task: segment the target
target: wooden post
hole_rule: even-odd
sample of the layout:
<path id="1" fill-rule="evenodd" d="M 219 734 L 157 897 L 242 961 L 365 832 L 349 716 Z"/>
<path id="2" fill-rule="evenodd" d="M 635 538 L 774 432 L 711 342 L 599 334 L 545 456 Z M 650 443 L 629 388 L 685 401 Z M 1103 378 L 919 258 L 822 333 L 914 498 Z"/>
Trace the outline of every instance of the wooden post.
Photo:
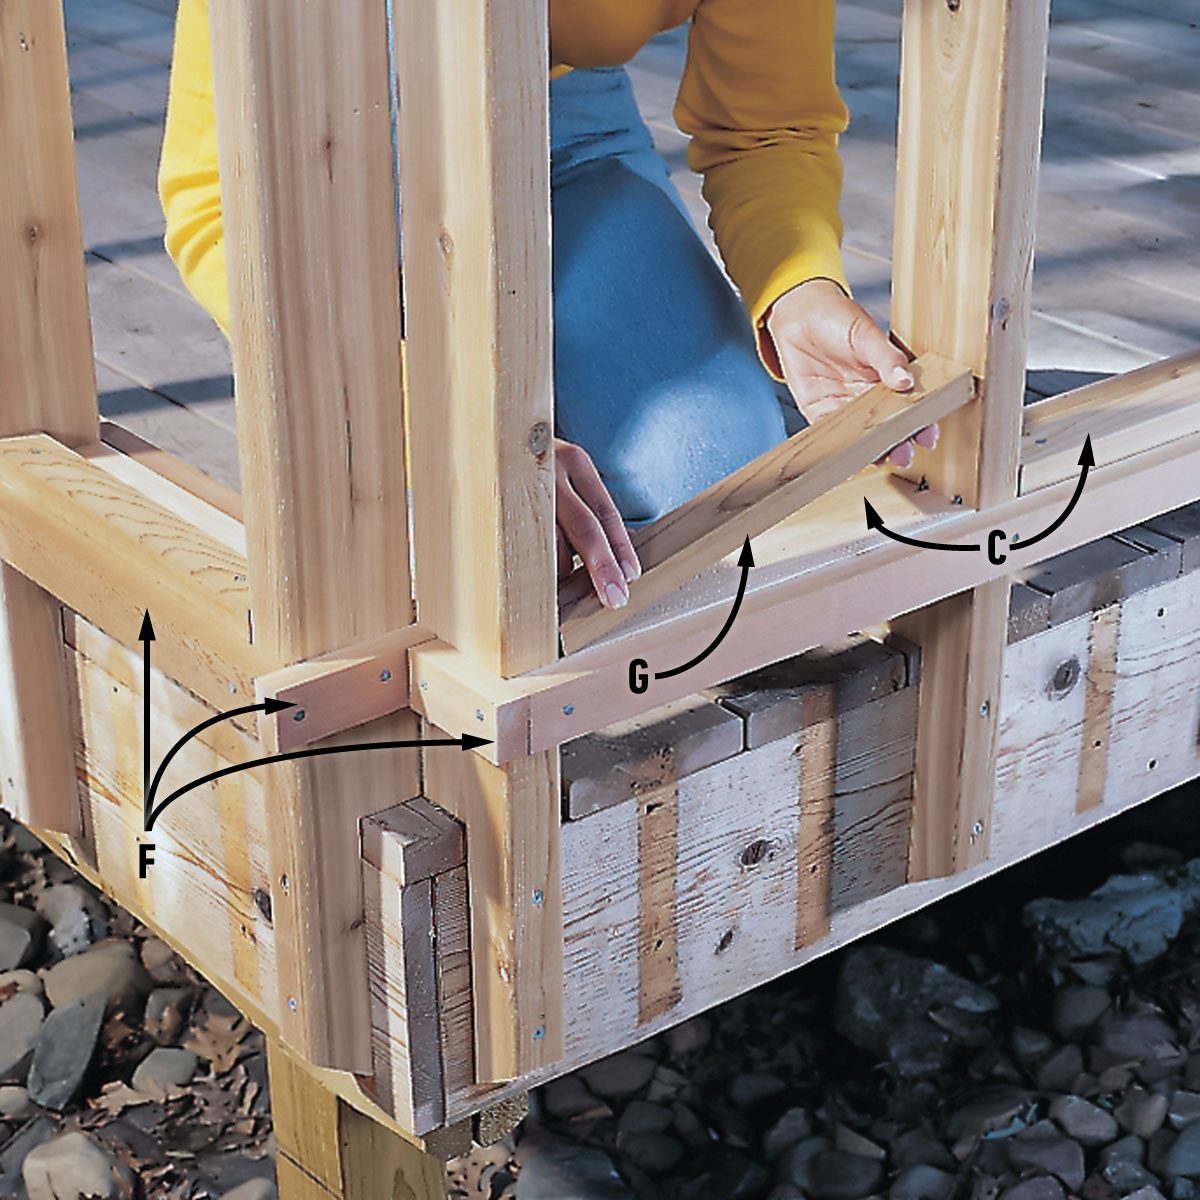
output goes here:
<path id="1" fill-rule="evenodd" d="M 1048 1 L 906 0 L 903 37 L 892 323 L 900 342 L 914 353 L 939 352 L 971 367 L 981 380 L 979 399 L 944 422 L 938 452 L 918 465 L 934 489 L 972 506 L 996 505 L 1016 494 L 1048 21 Z M 987 858 L 1010 583 L 1000 579 L 894 623 L 900 633 L 924 646 L 910 879 L 924 879 L 960 871 Z"/>
<path id="2" fill-rule="evenodd" d="M 0 151 L 5 165 L 0 174 L 0 257 L 6 275 L 0 290 L 0 437 L 44 430 L 72 447 L 99 440 L 99 423 L 79 212 L 62 6 L 49 0 L 13 0 L 0 6 Z M 60 614 L 57 601 L 7 565 L 0 564 L 0 790 L 13 813 L 28 824 L 72 835 L 79 833 L 80 815 Z"/>
<path id="3" fill-rule="evenodd" d="M 408 625 L 412 618 L 400 358 L 400 307 L 386 10 L 380 0 L 345 0 L 334 5 L 290 0 L 211 0 L 212 31 L 254 640 L 276 668 Z M 370 1023 L 357 819 L 418 794 L 420 768 L 414 751 L 338 756 L 270 768 L 271 845 L 283 1039 L 315 1064 L 370 1072 Z M 342 735 L 347 742 L 413 737 L 416 719 L 403 712 Z"/>
<path id="4" fill-rule="evenodd" d="M 512 676 L 550 663 L 558 653 L 556 615 L 547 90 L 548 30 L 545 0 L 465 0 L 450 7 L 435 0 L 399 0 L 395 12 L 403 234 L 417 605 L 420 622 L 492 675 Z M 426 795 L 464 821 L 467 829 L 478 1072 L 482 1082 L 511 1078 L 559 1058 L 562 1045 L 562 962 L 557 750 L 494 767 L 477 758 L 453 762 L 438 750 L 426 756 Z"/>

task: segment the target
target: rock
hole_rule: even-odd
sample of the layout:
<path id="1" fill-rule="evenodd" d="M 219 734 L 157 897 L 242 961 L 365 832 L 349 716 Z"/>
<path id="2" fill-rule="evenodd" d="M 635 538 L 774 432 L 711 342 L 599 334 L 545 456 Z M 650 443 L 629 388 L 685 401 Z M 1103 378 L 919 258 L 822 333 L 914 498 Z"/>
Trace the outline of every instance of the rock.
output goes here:
<path id="1" fill-rule="evenodd" d="M 804 1191 L 790 1184 L 777 1184 L 767 1194 L 765 1200 L 807 1200 Z"/>
<path id="2" fill-rule="evenodd" d="M 28 1080 L 29 1093 L 32 1100 L 43 1107 L 58 1110 L 62 1109 L 76 1094 L 88 1070 L 104 1015 L 104 1001 L 98 997 L 88 1001 L 81 1001 L 55 1008 L 44 1021 L 34 1052 Z"/>
<path id="3" fill-rule="evenodd" d="M 1118 1158 L 1105 1163 L 1100 1170 L 1100 1177 L 1113 1188 L 1117 1195 L 1123 1197 L 1143 1187 L 1156 1185 L 1159 1181 L 1153 1174 L 1140 1164 L 1130 1159 Z"/>
<path id="4" fill-rule="evenodd" d="M 33 1149 L 54 1137 L 56 1130 L 54 1122 L 45 1116 L 41 1116 L 24 1125 L 0 1150 L 0 1197 L 16 1197 L 25 1194 L 21 1177 L 21 1168 L 27 1156 Z"/>
<path id="5" fill-rule="evenodd" d="M 794 1107 L 786 1110 L 763 1135 L 763 1149 L 767 1158 L 773 1161 L 791 1146 L 812 1134 L 812 1123 L 807 1109 Z"/>
<path id="6" fill-rule="evenodd" d="M 221 1200 L 277 1200 L 277 1191 L 274 1183 L 267 1179 L 253 1179 L 245 1182 L 222 1195 Z"/>
<path id="7" fill-rule="evenodd" d="M 193 1002 L 193 993 L 185 988 L 158 988 L 151 992 L 147 998 L 143 1024 L 146 1032 L 158 1045 L 170 1045 L 175 1043 L 183 1030 Z"/>
<path id="8" fill-rule="evenodd" d="M 149 937 L 143 941 L 140 952 L 140 958 L 144 967 L 156 980 L 163 981 L 160 977 L 177 963 L 178 959 L 174 951 L 167 943 L 156 937 Z"/>
<path id="9" fill-rule="evenodd" d="M 1119 1065 L 1130 1065 L 1142 1082 L 1153 1082 L 1182 1067 L 1186 1059 L 1186 1053 L 1176 1042 L 1174 1029 L 1161 1017 L 1148 1013 L 1108 1018 L 1098 1027 L 1092 1058 L 1093 1069 Z"/>
<path id="10" fill-rule="evenodd" d="M 0 904 L 0 970 L 7 972 L 20 967 L 34 959 L 42 948 L 47 923 L 35 912 L 22 906 L 5 902 Z"/>
<path id="11" fill-rule="evenodd" d="M 1078 1191 L 1085 1177 L 1084 1153 L 1081 1146 L 1076 1142 L 1061 1135 L 1047 1121 L 1007 1140 L 1008 1159 L 1018 1173 L 1034 1169 L 1053 1175 L 1072 1191 Z M 1050 1128 L 1044 1129 L 1043 1124 Z"/>
<path id="12" fill-rule="evenodd" d="M 786 1083 L 776 1075 L 766 1072 L 747 1072 L 736 1075 L 729 1086 L 729 1094 L 734 1104 L 743 1109 L 750 1109 L 779 1095 L 786 1090 Z"/>
<path id="13" fill-rule="evenodd" d="M 790 1147 L 780 1156 L 775 1166 L 776 1181 L 790 1183 L 806 1191 L 811 1190 L 812 1184 L 810 1171 L 812 1163 L 816 1156 L 833 1148 L 832 1140 L 822 1136 L 813 1136 L 804 1139 Z"/>
<path id="14" fill-rule="evenodd" d="M 1050 1106 L 1049 1115 L 1062 1129 L 1069 1136 L 1085 1147 L 1098 1147 L 1113 1141 L 1119 1136 L 1118 1121 L 1109 1113 L 1084 1098 L 1074 1095 L 1056 1097 Z"/>
<path id="15" fill-rule="evenodd" d="M 809 1167 L 810 1191 L 819 1200 L 860 1200 L 874 1192 L 882 1185 L 886 1173 L 880 1160 L 836 1149 L 822 1151 L 815 1156 Z"/>
<path id="16" fill-rule="evenodd" d="M 518 1200 L 632 1200 L 631 1194 L 608 1156 L 597 1150 L 539 1134 L 525 1139 L 521 1144 L 521 1168 L 515 1194 Z"/>
<path id="17" fill-rule="evenodd" d="M 684 1022 L 667 1031 L 665 1038 L 670 1055 L 677 1060 L 686 1058 L 705 1048 L 711 1040 L 712 1032 L 711 1023 L 706 1017 L 700 1016 Z"/>
<path id="18" fill-rule="evenodd" d="M 888 1191 L 889 1200 L 953 1200 L 957 1182 L 954 1176 L 933 1166 L 919 1164 L 905 1168 L 896 1178 Z"/>
<path id="19" fill-rule="evenodd" d="M 897 1168 L 903 1168 L 914 1165 L 933 1165 L 951 1171 L 957 1166 L 956 1161 L 942 1143 L 921 1126 L 907 1131 L 893 1138 L 890 1146 L 892 1163 Z"/>
<path id="20" fill-rule="evenodd" d="M 32 1115 L 33 1107 L 26 1088 L 19 1086 L 0 1086 L 0 1117 L 11 1120 L 20 1120 Z"/>
<path id="21" fill-rule="evenodd" d="M 152 989 L 152 981 L 136 957 L 132 945 L 122 941 L 108 941 L 96 944 L 84 952 L 62 961 L 49 969 L 44 978 L 47 997 L 55 1008 L 99 996 L 105 998 L 109 1013 L 118 1009 L 129 1011 Z"/>
<path id="22" fill-rule="evenodd" d="M 1114 1111 L 1121 1128 L 1140 1138 L 1150 1138 L 1162 1127 L 1168 1114 L 1169 1102 L 1165 1095 L 1155 1094 L 1136 1086 L 1129 1089 Z"/>
<path id="23" fill-rule="evenodd" d="M 1111 1005 L 1111 997 L 1105 989 L 1089 985 L 1069 985 L 1058 990 L 1055 996 L 1052 1021 L 1055 1029 L 1065 1041 L 1081 1041 Z"/>
<path id="24" fill-rule="evenodd" d="M 836 1149 L 874 1159 L 881 1162 L 885 1161 L 887 1156 L 885 1149 L 846 1125 L 839 1123 L 835 1129 L 834 1144 Z"/>
<path id="25" fill-rule="evenodd" d="M 133 1073 L 132 1085 L 137 1091 L 162 1099 L 186 1085 L 193 1077 L 198 1062 L 197 1055 L 189 1050 L 170 1047 L 156 1047 L 138 1066 Z"/>
<path id="26" fill-rule="evenodd" d="M 684 1150 L 678 1141 L 662 1134 L 654 1133 L 630 1134 L 621 1140 L 620 1153 L 639 1167 L 651 1174 L 664 1174 L 676 1166 L 682 1158 Z"/>
<path id="27" fill-rule="evenodd" d="M 38 906 L 39 912 L 50 923 L 49 940 L 62 957 L 68 957 L 86 950 L 92 943 L 108 936 L 108 919 L 103 905 L 80 884 L 67 883 L 48 888 L 41 896 Z"/>
<path id="28" fill-rule="evenodd" d="M 29 993 L 18 993 L 0 1005 L 0 1083 L 24 1083 L 45 1016 L 44 1003 L 39 996 Z"/>
<path id="29" fill-rule="evenodd" d="M 128 1168 L 113 1157 L 109 1152 L 81 1132 L 70 1132 L 52 1139 L 30 1152 L 23 1165 L 23 1176 L 30 1200 L 76 1200 L 80 1197 L 87 1197 L 91 1200 L 132 1200 L 135 1190 L 134 1177 Z"/>
<path id="30" fill-rule="evenodd" d="M 6 996 L 22 992 L 32 993 L 39 996 L 45 993 L 41 978 L 32 971 L 24 969 L 16 969 L 0 973 L 0 996 Z"/>
<path id="31" fill-rule="evenodd" d="M 1083 1053 L 1080 1047 L 1073 1043 L 1068 1043 L 1052 1053 L 1037 1069 L 1037 1083 L 1041 1091 L 1069 1092 L 1074 1081 L 1084 1069 Z"/>
<path id="32" fill-rule="evenodd" d="M 1161 1192 L 1154 1185 L 1146 1185 L 1130 1193 L 1125 1196 L 1124 1200 L 1165 1200 Z"/>
<path id="33" fill-rule="evenodd" d="M 950 1114 L 945 1125 L 947 1135 L 956 1142 L 964 1138 L 975 1139 L 1010 1126 L 1022 1111 L 1029 1105 L 1030 1097 L 1025 1091 L 1009 1087 L 986 1090 Z"/>
<path id="34" fill-rule="evenodd" d="M 770 1180 L 770 1174 L 763 1166 L 738 1149 L 729 1147 L 719 1149 L 714 1165 L 707 1174 L 703 1197 L 720 1197 L 724 1200 L 748 1200 L 761 1194 Z"/>
<path id="35" fill-rule="evenodd" d="M 583 1068 L 579 1072 L 592 1092 L 606 1099 L 617 1100 L 632 1096 L 648 1084 L 658 1064 L 653 1055 L 634 1049 L 624 1051 Z"/>
<path id="36" fill-rule="evenodd" d="M 627 1135 L 664 1133 L 674 1124 L 674 1115 L 670 1109 L 656 1103 L 635 1099 L 629 1103 L 621 1114 L 618 1124 L 618 1133 Z"/>
<path id="37" fill-rule="evenodd" d="M 1114 952 L 1124 953 L 1135 965 L 1144 965 L 1161 956 L 1178 935 L 1186 916 L 1197 908 L 1200 896 L 1184 883 L 1175 881 L 1182 873 L 1172 870 L 1128 875 L 1115 875 L 1083 899 L 1038 898 L 1024 905 L 1023 918 L 1044 960 L 1055 962 L 1091 958 Z"/>
<path id="38" fill-rule="evenodd" d="M 1181 1176 L 1192 1178 L 1200 1177 L 1200 1124 L 1191 1124 L 1184 1129 L 1167 1153 L 1163 1164 L 1164 1172 L 1170 1179 Z"/>
<path id="39" fill-rule="evenodd" d="M 596 1108 L 602 1103 L 587 1086 L 579 1074 L 573 1073 L 551 1081 L 542 1089 L 542 1099 L 546 1112 L 550 1117 L 566 1121 Z"/>
<path id="40" fill-rule="evenodd" d="M 1013 1028 L 1010 1034 L 1009 1043 L 1013 1053 L 1018 1060 L 1025 1061 L 1045 1055 L 1054 1047 L 1054 1041 L 1043 1031 L 1017 1025 Z"/>
<path id="41" fill-rule="evenodd" d="M 992 992 L 965 979 L 940 964 L 875 944 L 859 944 L 846 951 L 837 985 L 834 1021 L 839 1032 L 857 1047 L 885 1058 L 902 1078 L 916 1078 L 934 1074 L 946 1067 L 957 1039 L 943 1025 L 931 1021 L 927 1015 L 933 1007 L 951 1008 L 981 1024 L 984 1016 L 998 1009 L 999 1002 Z"/>
<path id="42" fill-rule="evenodd" d="M 690 1084 L 688 1077 L 661 1063 L 655 1069 L 645 1092 L 645 1099 L 655 1103 L 664 1103 L 674 1100 L 677 1094 Z"/>
<path id="43" fill-rule="evenodd" d="M 1099 1159 L 1102 1165 L 1118 1159 L 1123 1159 L 1139 1163 L 1143 1163 L 1145 1156 L 1145 1144 L 1140 1137 L 1130 1135 L 1117 1140 L 1100 1150 Z"/>
<path id="44" fill-rule="evenodd" d="M 1200 1094 L 1182 1089 L 1175 1092 L 1171 1098 L 1168 1110 L 1168 1119 L 1172 1127 L 1176 1129 L 1182 1129 L 1200 1119 Z"/>
<path id="45" fill-rule="evenodd" d="M 690 1107 L 680 1101 L 676 1101 L 672 1107 L 675 1132 L 693 1149 L 707 1148 L 713 1142 L 713 1137 L 708 1126 L 696 1114 Z"/>
<path id="46" fill-rule="evenodd" d="M 1062 1186 L 1057 1179 L 1049 1176 L 1036 1176 L 1021 1181 L 1000 1193 L 1000 1200 L 1065 1200 L 1065 1194 Z"/>

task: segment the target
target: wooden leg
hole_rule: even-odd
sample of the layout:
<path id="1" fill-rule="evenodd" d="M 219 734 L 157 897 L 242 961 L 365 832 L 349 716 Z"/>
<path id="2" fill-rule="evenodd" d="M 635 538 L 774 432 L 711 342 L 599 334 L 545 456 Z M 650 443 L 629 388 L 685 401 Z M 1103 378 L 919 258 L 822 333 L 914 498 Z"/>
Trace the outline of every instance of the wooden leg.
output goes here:
<path id="1" fill-rule="evenodd" d="M 415 1141 L 408 1140 L 359 1111 L 325 1087 L 318 1077 L 277 1042 L 269 1043 L 268 1054 L 280 1200 L 445 1200 L 448 1196 L 444 1163 Z"/>

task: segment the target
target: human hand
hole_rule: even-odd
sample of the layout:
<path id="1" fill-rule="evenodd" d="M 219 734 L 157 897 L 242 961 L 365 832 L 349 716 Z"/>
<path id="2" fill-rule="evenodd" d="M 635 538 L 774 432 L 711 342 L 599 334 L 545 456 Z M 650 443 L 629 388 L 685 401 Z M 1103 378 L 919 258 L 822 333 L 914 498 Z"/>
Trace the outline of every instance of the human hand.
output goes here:
<path id="1" fill-rule="evenodd" d="M 641 575 L 640 564 L 623 520 L 589 455 L 578 445 L 555 438 L 556 506 L 559 580 L 571 574 L 575 553 L 581 558 L 602 605 L 611 608 L 625 607 L 629 597 L 628 582 Z"/>
<path id="2" fill-rule="evenodd" d="M 915 386 L 904 351 L 891 343 L 866 312 L 832 280 L 818 278 L 796 286 L 779 298 L 770 310 L 766 323 L 780 362 L 781 371 L 800 411 L 811 424 L 832 412 L 880 381 L 901 393 Z M 901 468 L 912 464 L 915 445 L 933 449 L 938 439 L 938 427 L 932 424 L 884 457 Z"/>

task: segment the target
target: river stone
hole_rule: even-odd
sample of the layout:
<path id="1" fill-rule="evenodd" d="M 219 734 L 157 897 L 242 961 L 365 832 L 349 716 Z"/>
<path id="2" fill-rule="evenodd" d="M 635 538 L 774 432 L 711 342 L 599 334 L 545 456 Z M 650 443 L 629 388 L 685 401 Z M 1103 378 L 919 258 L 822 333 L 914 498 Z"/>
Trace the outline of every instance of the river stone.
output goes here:
<path id="1" fill-rule="evenodd" d="M 896 1178 L 888 1191 L 889 1200 L 952 1200 L 956 1187 L 956 1180 L 954 1176 L 936 1167 L 924 1163 L 905 1168 Z"/>
<path id="2" fill-rule="evenodd" d="M 1128 1090 L 1114 1111 L 1119 1124 L 1130 1134 L 1144 1139 L 1152 1137 L 1163 1125 L 1168 1115 L 1169 1101 L 1165 1095 L 1147 1092 L 1144 1088 L 1135 1086 Z"/>
<path id="3" fill-rule="evenodd" d="M 192 1007 L 193 993 L 187 988 L 157 988 L 149 994 L 146 1002 L 143 1025 L 146 1032 L 158 1045 L 171 1045 L 177 1041 L 185 1026 L 187 1017 Z"/>
<path id="4" fill-rule="evenodd" d="M 21 1127 L 17 1133 L 0 1149 L 0 1195 L 6 1198 L 24 1195 L 21 1174 L 22 1166 L 28 1154 L 36 1147 L 55 1137 L 56 1127 L 53 1121 L 45 1116 L 39 1116 Z"/>
<path id="5" fill-rule="evenodd" d="M 1041 1063 L 1037 1070 L 1037 1083 L 1041 1091 L 1069 1092 L 1075 1080 L 1084 1071 L 1084 1061 L 1082 1049 L 1076 1043 L 1067 1043 L 1056 1050 Z"/>
<path id="6" fill-rule="evenodd" d="M 1009 1161 L 1018 1172 L 1034 1169 L 1056 1176 L 1070 1191 L 1078 1191 L 1085 1178 L 1084 1154 L 1081 1146 L 1076 1142 L 1059 1134 L 1051 1124 L 1047 1130 L 1040 1125 L 1008 1140 L 1007 1145 Z"/>
<path id="7" fill-rule="evenodd" d="M 110 1012 L 120 1008 L 129 1009 L 152 990 L 153 982 L 137 958 L 133 946 L 123 941 L 100 942 L 84 952 L 64 960 L 49 969 L 44 978 L 47 997 L 55 1008 L 99 996 L 105 999 Z"/>
<path id="8" fill-rule="evenodd" d="M 1054 998 L 1053 1026 L 1065 1041 L 1081 1041 L 1111 1005 L 1111 998 L 1107 990 L 1090 985 L 1068 985 L 1058 990 Z"/>
<path id="9" fill-rule="evenodd" d="M 637 1166 L 651 1174 L 664 1174 L 676 1166 L 683 1156 L 683 1147 L 674 1139 L 659 1133 L 640 1133 L 628 1135 L 621 1140 L 619 1149 L 622 1155 Z"/>
<path id="10" fill-rule="evenodd" d="M 1100 1176 L 1118 1195 L 1123 1197 L 1145 1186 L 1155 1186 L 1158 1182 L 1157 1177 L 1139 1163 L 1131 1159 L 1119 1158 L 1105 1163 L 1100 1170 Z"/>
<path id="11" fill-rule="evenodd" d="M 1036 1176 L 1021 1181 L 1003 1191 L 1000 1195 L 1000 1200 L 1065 1200 L 1065 1192 L 1059 1181 L 1051 1176 Z"/>
<path id="12" fill-rule="evenodd" d="M 23 969 L 15 969 L 0 973 L 0 993 L 9 994 L 24 992 L 41 995 L 45 992 L 41 978 L 31 970 Z"/>
<path id="13" fill-rule="evenodd" d="M 8 1085 L 0 1087 L 0 1117 L 10 1120 L 20 1120 L 32 1115 L 33 1107 L 26 1088 L 19 1086 Z"/>
<path id="14" fill-rule="evenodd" d="M 1146 1084 L 1163 1078 L 1184 1065 L 1187 1053 L 1177 1044 L 1175 1030 L 1162 1018 L 1150 1013 L 1108 1018 L 1098 1026 L 1092 1057 L 1093 1068 L 1117 1065 L 1132 1065 L 1136 1075 Z"/>
<path id="15" fill-rule="evenodd" d="M 946 1121 L 946 1131 L 949 1137 L 955 1141 L 965 1138 L 972 1139 L 1009 1127 L 1030 1102 L 1030 1094 L 1020 1089 L 1011 1087 L 999 1087 L 982 1092 L 950 1114 Z"/>
<path id="16" fill-rule="evenodd" d="M 221 1196 L 221 1200 L 277 1200 L 277 1191 L 275 1185 L 271 1180 L 259 1178 L 246 1181 Z"/>
<path id="17" fill-rule="evenodd" d="M 632 1200 L 631 1194 L 608 1156 L 597 1150 L 539 1134 L 522 1142 L 522 1163 L 515 1194 L 517 1200 Z"/>
<path id="18" fill-rule="evenodd" d="M 845 954 L 838 980 L 835 1004 L 835 1020 L 838 1031 L 857 1047 L 886 1059 L 901 1077 L 914 1078 L 936 1074 L 947 1067 L 957 1039 L 943 1026 L 929 1019 L 929 1010 L 940 1007 L 955 1010 L 982 1026 L 985 1015 L 995 1011 L 1000 1005 L 993 992 L 961 977 L 942 964 L 909 955 L 889 947 L 867 944 L 854 946 Z"/>
<path id="19" fill-rule="evenodd" d="M 1180 1089 L 1175 1092 L 1171 1098 L 1168 1113 L 1168 1118 L 1172 1127 L 1176 1129 L 1182 1129 L 1200 1119 L 1200 1093 Z"/>
<path id="20" fill-rule="evenodd" d="M 812 1122 L 807 1110 L 800 1107 L 794 1107 L 786 1110 L 767 1131 L 763 1138 L 763 1151 L 769 1160 L 776 1160 L 786 1149 L 812 1134 Z"/>
<path id="21" fill-rule="evenodd" d="M 118 1161 L 105 1149 L 81 1132 L 70 1132 L 52 1139 L 30 1152 L 23 1165 L 23 1176 L 30 1200 L 76 1200 L 80 1197 L 87 1197 L 91 1200 L 132 1200 L 135 1190 L 135 1180 L 128 1167 Z"/>
<path id="22" fill-rule="evenodd" d="M 627 1098 L 639 1092 L 649 1083 L 657 1065 L 657 1060 L 651 1055 L 635 1049 L 624 1051 L 583 1068 L 579 1073 L 592 1092 L 605 1099 L 616 1100 Z"/>
<path id="23" fill-rule="evenodd" d="M 810 1191 L 819 1200 L 860 1200 L 874 1192 L 882 1185 L 885 1174 L 883 1164 L 876 1159 L 836 1149 L 822 1151 L 816 1155 L 809 1167 Z"/>
<path id="24" fill-rule="evenodd" d="M 685 1058 L 703 1049 L 709 1044 L 712 1034 L 711 1024 L 705 1016 L 697 1016 L 667 1031 L 665 1038 L 671 1056 L 677 1060 Z"/>
<path id="25" fill-rule="evenodd" d="M 1105 1147 L 1100 1151 L 1099 1158 L 1101 1165 L 1119 1159 L 1124 1159 L 1140 1163 L 1144 1162 L 1146 1150 L 1145 1142 L 1139 1137 L 1132 1135 L 1127 1135 Z"/>
<path id="26" fill-rule="evenodd" d="M 752 1108 L 779 1095 L 786 1090 L 786 1082 L 778 1076 L 768 1072 L 745 1072 L 735 1076 L 729 1086 L 729 1094 L 734 1104 L 743 1109 Z"/>
<path id="27" fill-rule="evenodd" d="M 720 1197 L 724 1200 L 750 1200 L 759 1196 L 770 1181 L 770 1174 L 763 1166 L 738 1149 L 726 1146 L 715 1150 L 715 1162 L 705 1177 L 705 1190 L 701 1193 L 706 1199 Z"/>
<path id="28" fill-rule="evenodd" d="M 1010 1032 L 1009 1043 L 1013 1053 L 1017 1059 L 1024 1061 L 1040 1057 L 1048 1053 L 1054 1046 L 1053 1039 L 1043 1031 L 1017 1025 Z"/>
<path id="29" fill-rule="evenodd" d="M 28 993 L 18 993 L 0 1005 L 0 1083 L 24 1083 L 45 1015 L 44 1003 L 39 996 Z"/>
<path id="30" fill-rule="evenodd" d="M 1165 1174 L 1172 1178 L 1180 1176 L 1192 1178 L 1200 1177 L 1200 1124 L 1193 1124 L 1184 1129 L 1166 1154 L 1163 1166 Z"/>
<path id="31" fill-rule="evenodd" d="M 559 1120 L 567 1120 L 594 1109 L 603 1103 L 587 1086 L 579 1075 L 572 1073 L 551 1081 L 542 1088 L 542 1100 L 548 1115 Z"/>
<path id="32" fill-rule="evenodd" d="M 1125 1196 L 1123 1200 L 1166 1200 L 1157 1187 L 1148 1184 Z"/>
<path id="33" fill-rule="evenodd" d="M 642 1134 L 664 1134 L 674 1122 L 674 1113 L 663 1105 L 639 1099 L 635 1099 L 629 1103 L 621 1114 L 618 1123 L 618 1132 L 625 1135 Z"/>
<path id="34" fill-rule="evenodd" d="M 170 1047 L 156 1047 L 136 1068 L 132 1077 L 132 1086 L 138 1091 L 157 1097 L 164 1097 L 173 1090 L 181 1088 L 191 1080 L 195 1072 L 198 1060 L 196 1054 L 189 1050 Z"/>
<path id="35" fill-rule="evenodd" d="M 39 914 L 25 907 L 0 901 L 0 971 L 10 971 L 21 967 L 36 957 L 44 941 L 46 922 Z"/>
<path id="36" fill-rule="evenodd" d="M 1064 1095 L 1056 1098 L 1050 1105 L 1049 1115 L 1062 1128 L 1065 1133 L 1085 1147 L 1099 1147 L 1116 1139 L 1119 1133 L 1118 1122 L 1112 1115 L 1091 1102 L 1077 1095 Z"/>
<path id="37" fill-rule="evenodd" d="M 1184 869 L 1113 876 L 1088 896 L 1081 899 L 1038 898 L 1024 905 L 1023 918 L 1046 962 L 1063 962 L 1121 952 L 1137 965 L 1144 965 L 1161 956 L 1178 935 L 1185 918 L 1200 905 L 1200 891 L 1191 871 Z"/>
<path id="38" fill-rule="evenodd" d="M 49 940 L 63 958 L 82 952 L 95 942 L 108 936 L 108 920 L 103 905 L 80 884 L 66 883 L 47 889 L 42 895 L 38 904 L 39 913 L 50 923 Z"/>
<path id="39" fill-rule="evenodd" d="M 833 1148 L 831 1139 L 821 1136 L 812 1136 L 803 1139 L 785 1150 L 774 1166 L 776 1181 L 790 1183 L 806 1191 L 812 1189 L 811 1166 L 817 1155 Z"/>
<path id="40" fill-rule="evenodd" d="M 102 997 L 56 1007 L 44 1021 L 34 1052 L 27 1085 L 31 1099 L 42 1107 L 60 1110 L 75 1096 L 90 1065 L 105 1011 Z"/>

